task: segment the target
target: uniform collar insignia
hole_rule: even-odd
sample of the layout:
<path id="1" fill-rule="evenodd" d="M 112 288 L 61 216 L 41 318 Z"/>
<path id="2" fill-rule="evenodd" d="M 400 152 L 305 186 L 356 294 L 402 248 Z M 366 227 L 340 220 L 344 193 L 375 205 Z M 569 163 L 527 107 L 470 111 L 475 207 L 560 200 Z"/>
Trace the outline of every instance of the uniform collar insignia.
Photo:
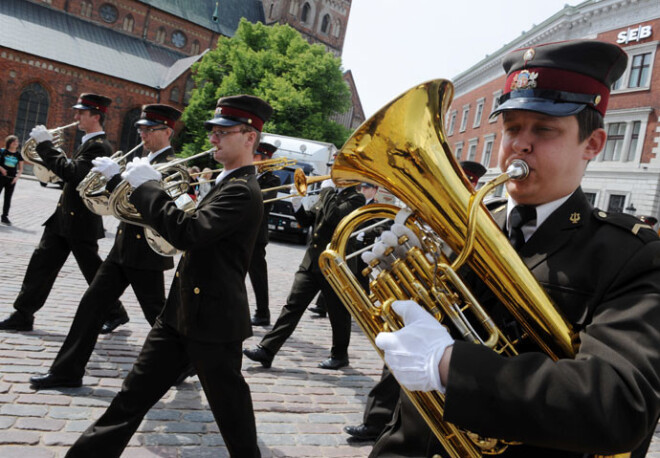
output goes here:
<path id="1" fill-rule="evenodd" d="M 571 222 L 571 223 L 575 224 L 579 223 L 579 222 L 581 218 L 581 214 L 578 212 L 574 212 L 570 215 L 569 219 Z"/>

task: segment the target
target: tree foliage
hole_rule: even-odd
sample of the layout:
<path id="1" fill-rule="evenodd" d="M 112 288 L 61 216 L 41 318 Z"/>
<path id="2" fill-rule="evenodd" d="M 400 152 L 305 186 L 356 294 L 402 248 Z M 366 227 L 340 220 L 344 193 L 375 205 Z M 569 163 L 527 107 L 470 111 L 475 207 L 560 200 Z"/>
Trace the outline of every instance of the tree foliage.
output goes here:
<path id="1" fill-rule="evenodd" d="M 209 145 L 203 123 L 211 118 L 219 97 L 240 94 L 249 94 L 258 96 L 269 102 L 274 108 L 273 116 L 264 127 L 264 132 L 330 142 L 340 147 L 350 132 L 339 124 L 329 119 L 333 114 L 345 112 L 350 106 L 350 92 L 342 76 L 341 61 L 318 44 L 310 45 L 297 31 L 286 25 L 266 26 L 260 23 L 254 24 L 242 19 L 233 38 L 220 37 L 217 48 L 206 53 L 202 59 L 193 66 L 193 77 L 196 84 L 182 118 L 186 125 L 186 133 L 183 139 L 183 153 L 187 156 L 207 149 Z"/>

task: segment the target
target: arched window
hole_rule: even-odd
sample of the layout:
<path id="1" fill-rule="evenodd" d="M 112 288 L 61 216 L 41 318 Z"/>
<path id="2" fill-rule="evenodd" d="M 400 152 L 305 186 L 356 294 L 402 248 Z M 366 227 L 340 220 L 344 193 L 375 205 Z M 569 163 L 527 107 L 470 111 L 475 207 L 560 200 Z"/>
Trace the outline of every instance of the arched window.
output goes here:
<path id="1" fill-rule="evenodd" d="M 192 43 L 191 48 L 191 54 L 195 55 L 200 53 L 200 44 L 198 40 L 196 40 Z"/>
<path id="2" fill-rule="evenodd" d="M 341 22 L 338 18 L 334 23 L 333 27 L 332 34 L 334 37 L 339 37 L 341 32 Z"/>
<path id="3" fill-rule="evenodd" d="M 134 108 L 126 113 L 123 120 L 120 147 L 121 151 L 127 152 L 140 142 L 141 140 L 134 124 L 139 118 L 141 113 L 141 108 Z M 142 151 L 136 151 L 133 157 L 140 157 Z M 128 158 L 127 162 L 131 162 L 132 158 Z"/>
<path id="4" fill-rule="evenodd" d="M 86 17 L 91 17 L 92 11 L 92 6 L 93 6 L 90 2 L 82 1 L 81 4 L 81 16 Z"/>
<path id="5" fill-rule="evenodd" d="M 306 23 L 308 22 L 310 18 L 309 19 L 311 8 L 308 2 L 303 5 L 301 17 L 301 22 Z"/>
<path id="6" fill-rule="evenodd" d="M 166 31 L 164 27 L 161 27 L 157 30 L 155 42 L 162 44 L 165 42 L 166 35 Z"/>
<path id="7" fill-rule="evenodd" d="M 321 32 L 325 34 L 329 34 L 330 22 L 330 15 L 326 13 L 323 17 L 321 27 Z"/>
<path id="8" fill-rule="evenodd" d="M 42 85 L 38 83 L 32 83 L 24 88 L 19 97 L 18 110 L 14 132 L 22 144 L 27 139 L 32 128 L 39 124 L 47 125 L 48 110 L 50 102 L 48 93 Z"/>
<path id="9" fill-rule="evenodd" d="M 133 32 L 134 26 L 134 19 L 132 15 L 129 14 L 125 16 L 123 20 L 122 29 L 127 32 Z"/>
<path id="10" fill-rule="evenodd" d="M 180 101 L 180 91 L 178 87 L 175 87 L 171 90 L 170 95 L 170 101 L 176 102 L 179 103 Z"/>
<path id="11" fill-rule="evenodd" d="M 194 87 L 194 81 L 191 75 L 189 75 L 186 81 L 184 97 L 183 103 L 187 105 L 189 101 L 192 94 L 192 91 Z"/>

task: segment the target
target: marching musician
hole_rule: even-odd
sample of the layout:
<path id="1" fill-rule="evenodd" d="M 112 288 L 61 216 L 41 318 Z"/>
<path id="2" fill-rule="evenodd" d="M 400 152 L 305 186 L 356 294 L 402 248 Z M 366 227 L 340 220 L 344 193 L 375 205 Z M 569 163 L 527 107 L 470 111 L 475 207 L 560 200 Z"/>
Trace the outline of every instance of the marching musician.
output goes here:
<path id="1" fill-rule="evenodd" d="M 256 302 L 256 310 L 254 315 L 251 320 L 252 325 L 257 326 L 270 326 L 269 297 L 268 276 L 266 254 L 266 247 L 269 240 L 268 221 L 268 217 L 273 206 L 273 202 L 264 204 L 264 212 L 257 240 L 248 272 L 254 290 Z M 279 186 L 281 182 L 278 176 L 270 170 L 266 170 L 258 175 L 257 180 L 262 190 Z M 272 158 L 273 154 L 277 150 L 276 146 L 266 142 L 260 142 L 255 154 L 255 161 L 264 161 Z M 262 199 L 267 200 L 277 197 L 277 191 L 275 190 L 264 194 Z"/>
<path id="2" fill-rule="evenodd" d="M 303 226 L 312 226 L 312 237 L 295 277 L 287 300 L 275 325 L 263 338 L 257 347 L 244 350 L 244 354 L 250 359 L 261 363 L 263 367 L 269 368 L 276 354 L 287 339 L 291 336 L 309 304 L 320 291 L 323 293 L 328 311 L 332 330 L 332 345 L 330 357 L 317 365 L 324 369 L 336 370 L 349 365 L 348 348 L 350 340 L 351 320 L 350 314 L 322 274 L 319 264 L 319 257 L 330 241 L 335 229 L 343 217 L 364 204 L 364 196 L 357 191 L 356 185 L 338 190 L 331 186 L 326 186 L 321 190 L 319 199 L 309 211 L 305 209 L 299 196 L 291 197 L 296 219 Z"/>
<path id="3" fill-rule="evenodd" d="M 412 301 L 396 301 L 393 307 L 406 324 L 400 331 L 379 334 L 375 342 L 385 353 L 385 360 L 401 384 L 411 390 L 445 392 L 444 420 L 483 436 L 524 443 L 510 446 L 502 456 L 577 457 L 630 452 L 636 457 L 645 455 L 660 414 L 660 240 L 656 233 L 631 215 L 605 212 L 591 207 L 580 186 L 587 163 L 598 155 L 608 138 L 602 126 L 611 86 L 626 69 L 627 54 L 615 44 L 587 40 L 545 44 L 514 51 L 502 61 L 508 77 L 500 103 L 491 116 L 502 115 L 502 137 L 498 163 L 503 171 L 515 159 L 522 159 L 531 167 L 528 179 L 507 182 L 508 202 L 492 212 L 495 219 L 508 234 L 514 247 L 561 312 L 579 333 L 580 346 L 575 358 L 555 361 L 535 348 L 522 348 L 519 356 L 504 357 L 481 345 L 454 339 L 432 316 Z M 394 420 L 376 443 L 371 456 L 427 456 L 441 452 L 441 446 L 404 395 Z M 498 300 L 486 291 L 478 296 L 490 311 L 496 310 Z"/>
<path id="4" fill-rule="evenodd" d="M 271 117 L 272 109 L 268 103 L 254 96 L 240 95 L 219 98 L 213 119 L 205 122 L 210 141 L 216 147 L 213 158 L 225 166 L 215 186 L 200 202 L 192 213 L 179 209 L 160 184 L 161 174 L 142 159 L 130 163 L 122 176 L 135 188 L 129 199 L 143 217 L 146 223 L 177 248 L 185 251 L 181 258 L 164 308 L 147 337 L 141 352 L 118 393 L 104 414 L 87 429 L 67 453 L 66 457 L 119 457 L 147 412 L 167 391 L 190 363 L 196 371 L 230 455 L 248 458 L 260 456 L 250 390 L 241 373 L 242 357 L 242 341 L 252 334 L 245 282 L 245 278 L 261 221 L 263 209 L 261 193 L 252 163 L 264 123 Z"/>
<path id="5" fill-rule="evenodd" d="M 123 293 L 127 287 L 131 286 L 149 324 L 153 325 L 165 302 L 164 271 L 174 267 L 172 256 L 164 256 L 155 252 L 148 244 L 142 226 L 121 222 L 117 227 L 115 243 L 80 302 L 69 332 L 48 373 L 30 378 L 31 385 L 37 389 L 81 386 L 86 364 L 89 360 L 99 335 L 110 332 L 116 327 L 129 321 L 127 313 L 103 324 L 102 317 L 106 316 L 106 311 Z M 174 152 L 170 144 L 176 122 L 182 114 L 176 108 L 162 104 L 143 105 L 140 117 L 135 123 L 147 155 L 146 160 L 151 164 L 159 164 L 174 160 Z M 112 191 L 121 181 L 119 164 L 108 156 L 93 159 L 93 172 L 102 174 L 108 181 L 105 189 Z"/>
<path id="6" fill-rule="evenodd" d="M 73 254 L 88 284 L 92 282 L 102 261 L 98 254 L 98 239 L 105 237 L 101 216 L 94 214 L 85 206 L 76 188 L 92 168 L 92 160 L 98 157 L 110 156 L 112 149 L 103 129 L 106 113 L 112 100 L 104 96 L 90 93 L 82 93 L 73 107 L 75 111 L 74 118 L 78 123 L 78 129 L 85 132 L 80 147 L 76 149 L 69 160 L 63 152 L 55 148 L 52 134 L 41 124 L 32 129 L 30 137 L 37 142 L 36 150 L 47 168 L 56 174 L 65 184 L 55 211 L 44 224 L 45 228 L 40 243 L 33 253 L 28 265 L 21 289 L 14 303 L 15 311 L 6 319 L 0 322 L 0 330 L 29 331 L 33 329 L 34 315 L 45 303 L 59 272 L 69 255 Z M 108 313 L 107 319 L 112 320 L 127 314 L 118 300 Z"/>

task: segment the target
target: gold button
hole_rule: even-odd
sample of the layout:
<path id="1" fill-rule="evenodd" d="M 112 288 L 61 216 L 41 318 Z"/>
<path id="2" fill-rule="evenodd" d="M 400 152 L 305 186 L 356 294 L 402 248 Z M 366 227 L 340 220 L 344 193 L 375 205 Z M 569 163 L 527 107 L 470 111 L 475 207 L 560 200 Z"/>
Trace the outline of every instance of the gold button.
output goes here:
<path id="1" fill-rule="evenodd" d="M 120 228 L 118 231 L 118 234 L 121 234 L 122 232 L 122 231 Z"/>
<path id="2" fill-rule="evenodd" d="M 59 203 L 57 205 L 58 207 L 62 207 L 60 206 L 63 204 Z"/>
<path id="3" fill-rule="evenodd" d="M 599 214 L 599 216 L 603 218 L 607 217 L 607 213 L 602 211 L 600 211 Z"/>
<path id="4" fill-rule="evenodd" d="M 70 213 L 71 216 L 74 216 L 75 214 L 72 210 Z"/>
<path id="5" fill-rule="evenodd" d="M 318 237 L 318 233 L 314 233 L 314 237 Z"/>
<path id="6" fill-rule="evenodd" d="M 140 234 L 136 234 L 136 238 L 139 239 L 141 239 L 141 235 Z"/>
<path id="7" fill-rule="evenodd" d="M 184 251 L 181 256 L 182 258 L 185 257 L 186 253 Z"/>
<path id="8" fill-rule="evenodd" d="M 198 294 L 200 293 L 200 289 L 197 287 L 195 287 L 193 291 L 194 291 L 194 294 Z"/>
<path id="9" fill-rule="evenodd" d="M 314 244 L 313 247 L 316 248 L 319 246 L 316 244 Z"/>
<path id="10" fill-rule="evenodd" d="M 179 272 L 177 271 L 175 275 L 177 277 L 179 277 Z"/>

